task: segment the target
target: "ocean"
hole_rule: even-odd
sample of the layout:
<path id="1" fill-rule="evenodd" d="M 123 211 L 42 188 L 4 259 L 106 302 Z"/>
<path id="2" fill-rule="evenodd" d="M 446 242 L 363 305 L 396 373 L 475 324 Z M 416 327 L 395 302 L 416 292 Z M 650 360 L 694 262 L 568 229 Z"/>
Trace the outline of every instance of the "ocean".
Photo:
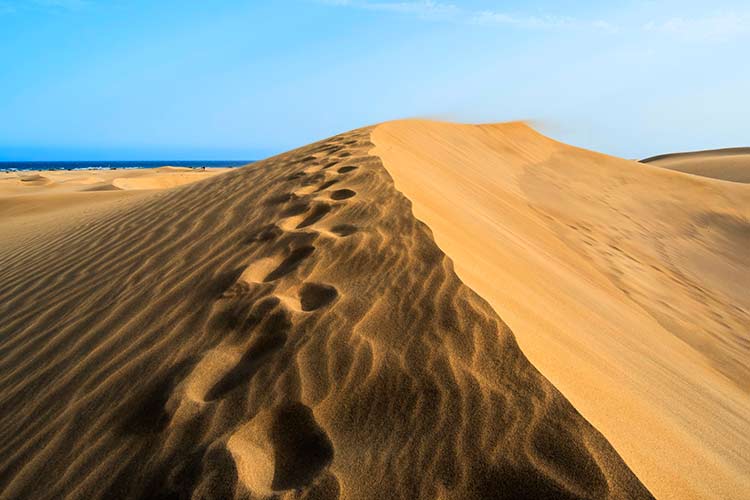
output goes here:
<path id="1" fill-rule="evenodd" d="M 195 168 L 216 168 L 237 167 L 253 162 L 249 160 L 225 160 L 191 161 L 166 160 L 162 161 L 148 160 L 150 161 L 38 161 L 24 162 L 0 161 L 0 172 L 8 172 L 30 170 L 99 170 L 122 169 L 155 168 L 166 166 L 188 167 Z"/>

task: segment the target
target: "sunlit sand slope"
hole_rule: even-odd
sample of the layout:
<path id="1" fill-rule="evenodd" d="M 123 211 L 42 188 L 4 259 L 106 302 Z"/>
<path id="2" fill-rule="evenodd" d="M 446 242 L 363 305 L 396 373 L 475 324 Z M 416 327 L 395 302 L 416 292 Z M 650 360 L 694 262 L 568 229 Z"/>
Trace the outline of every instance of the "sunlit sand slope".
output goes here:
<path id="1" fill-rule="evenodd" d="M 674 170 L 712 178 L 736 182 L 750 183 L 750 148 L 730 148 L 724 149 L 669 154 L 661 155 L 641 160 L 641 162 Z"/>
<path id="2" fill-rule="evenodd" d="M 226 168 L 215 168 L 204 170 L 176 167 L 162 167 L 147 169 L 46 171 L 24 171 L 0 173 L 0 237 L 25 246 L 27 237 L 41 236 L 45 237 L 50 227 L 57 227 L 61 224 L 69 224 L 80 216 L 116 206 L 122 201 L 148 195 L 148 190 L 166 189 L 202 180 L 226 172 Z"/>
<path id="3" fill-rule="evenodd" d="M 382 158 L 398 189 L 413 201 L 415 216 L 429 225 L 440 248 L 453 260 L 459 278 L 490 303 L 513 330 L 522 349 L 532 362 L 613 445 L 646 486 L 660 498 L 750 498 L 750 186 L 688 175 L 571 147 L 546 138 L 522 123 L 476 126 L 414 121 L 381 124 L 373 131 L 374 154 Z"/>
<path id="4" fill-rule="evenodd" d="M 510 331 L 485 301 L 458 280 L 450 260 L 435 245 L 429 229 L 413 217 L 409 200 L 399 193 L 377 157 L 370 156 L 369 129 L 349 133 L 200 182 L 123 201 L 67 226 L 62 224 L 22 245 L 2 241 L 0 248 L 0 498 L 120 498 L 124 497 L 281 498 L 646 498 L 650 495 L 607 442 L 521 354 Z"/>

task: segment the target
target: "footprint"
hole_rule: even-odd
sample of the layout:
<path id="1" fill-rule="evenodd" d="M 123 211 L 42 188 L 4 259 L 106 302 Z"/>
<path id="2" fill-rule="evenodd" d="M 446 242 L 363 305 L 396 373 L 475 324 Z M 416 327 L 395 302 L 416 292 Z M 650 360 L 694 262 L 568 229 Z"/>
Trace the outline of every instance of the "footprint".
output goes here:
<path id="1" fill-rule="evenodd" d="M 312 209 L 305 219 L 300 222 L 296 227 L 299 229 L 307 227 L 317 222 L 330 212 L 332 209 L 331 205 L 324 203 L 320 203 L 315 205 L 314 205 Z"/>
<path id="2" fill-rule="evenodd" d="M 273 240 L 277 238 L 282 234 L 283 234 L 283 230 L 274 224 L 269 224 L 249 234 L 246 239 L 246 243 L 259 242 L 265 242 Z"/>
<path id="3" fill-rule="evenodd" d="M 238 297 L 214 313 L 210 320 L 212 329 L 220 334 L 222 340 L 232 343 L 241 343 L 246 341 L 247 337 L 281 302 L 277 296 L 269 296 L 259 300 L 253 294 L 245 297 Z"/>
<path id="4" fill-rule="evenodd" d="M 324 146 L 317 149 L 317 152 L 324 154 L 325 156 L 329 156 L 334 153 L 338 152 L 341 148 L 341 146 L 333 145 L 327 145 L 329 146 Z"/>
<path id="5" fill-rule="evenodd" d="M 312 311 L 328 305 L 336 299 L 338 295 L 336 288 L 330 285 L 318 283 L 305 283 L 300 290 L 300 303 L 303 311 Z"/>
<path id="6" fill-rule="evenodd" d="M 322 170 L 327 169 L 338 164 L 340 162 L 337 160 L 335 161 L 333 161 L 326 164 L 322 167 Z"/>
<path id="7" fill-rule="evenodd" d="M 328 181 L 327 181 L 320 185 L 315 191 L 315 192 L 319 192 L 339 182 L 339 180 L 337 179 L 333 179 Z"/>
<path id="8" fill-rule="evenodd" d="M 295 200 L 298 198 L 295 194 L 290 192 L 291 193 L 286 193 L 278 195 L 272 197 L 267 200 L 267 204 L 272 205 L 280 204 Z"/>
<path id="9" fill-rule="evenodd" d="M 296 230 L 301 222 L 305 218 L 304 214 L 301 215 L 285 218 L 278 222 L 279 225 L 283 230 L 291 232 Z"/>
<path id="10" fill-rule="evenodd" d="M 339 168 L 337 172 L 341 174 L 350 172 L 359 168 L 358 167 L 358 166 L 349 165 L 351 166 L 346 166 Z"/>
<path id="11" fill-rule="evenodd" d="M 298 197 L 306 196 L 314 192 L 317 192 L 317 188 L 314 186 L 305 186 L 295 191 L 295 195 L 300 196 Z"/>
<path id="12" fill-rule="evenodd" d="M 285 179 L 289 181 L 290 181 L 302 178 L 303 177 L 306 175 L 304 172 L 300 171 L 290 175 Z"/>
<path id="13" fill-rule="evenodd" d="M 350 198 L 356 195 L 355 191 L 348 189 L 341 189 L 332 192 L 330 197 L 334 200 L 342 200 Z"/>
<path id="14" fill-rule="evenodd" d="M 309 209 L 310 205 L 309 201 L 303 201 L 294 204 L 287 208 L 283 213 L 283 217 L 289 217 L 297 215 L 304 213 Z"/>
<path id="15" fill-rule="evenodd" d="M 248 294 L 250 290 L 250 284 L 244 280 L 239 280 L 233 284 L 233 285 L 223 292 L 220 298 L 223 299 L 231 299 Z"/>
<path id="16" fill-rule="evenodd" d="M 334 453 L 332 444 L 326 433 L 320 427 L 315 420 L 311 409 L 303 404 L 299 403 L 291 403 L 279 409 L 276 414 L 270 429 L 269 435 L 274 451 L 274 473 L 272 483 L 272 489 L 278 491 L 294 489 L 300 489 L 312 483 L 315 478 L 332 462 Z"/>
<path id="17" fill-rule="evenodd" d="M 234 368 L 227 372 L 207 393 L 205 397 L 206 401 L 213 401 L 222 397 L 240 385 L 249 381 L 262 365 L 265 360 L 271 355 L 282 348 L 286 341 L 288 332 L 291 328 L 291 323 L 285 311 L 277 311 L 268 318 L 259 337 L 245 353 Z"/>
<path id="18" fill-rule="evenodd" d="M 356 226 L 348 224 L 342 224 L 331 227 L 331 231 L 339 236 L 344 237 L 348 236 L 357 232 L 359 230 Z"/>
<path id="19" fill-rule="evenodd" d="M 322 428 L 318 425 L 310 408 L 301 403 L 287 403 L 274 411 L 262 411 L 251 420 L 238 428 L 226 443 L 234 463 L 239 481 L 256 497 L 269 497 L 278 498 L 277 494 L 296 489 L 295 498 L 338 498 L 339 484 L 335 477 L 325 470 L 332 462 L 334 454 L 332 443 Z"/>
<path id="20" fill-rule="evenodd" d="M 164 430 L 169 424 L 171 416 L 166 407 L 179 382 L 185 378 L 194 362 L 192 358 L 186 358 L 164 373 L 153 384 L 137 388 L 140 391 L 129 397 L 121 409 L 125 411 L 125 417 L 119 430 L 128 434 L 155 434 Z"/>
<path id="21" fill-rule="evenodd" d="M 302 186 L 306 186 L 316 184 L 325 180 L 325 173 L 318 170 L 316 170 L 313 172 L 308 174 L 302 179 L 300 183 Z"/>
<path id="22" fill-rule="evenodd" d="M 262 278 L 269 275 L 274 269 L 278 268 L 276 257 L 266 257 L 253 260 L 242 272 L 235 283 L 222 297 L 229 297 L 238 295 L 238 292 L 246 291 L 250 285 L 264 281 Z"/>
<path id="23" fill-rule="evenodd" d="M 278 279 L 292 272 L 300 265 L 302 261 L 309 257 L 314 251 L 316 247 L 310 246 L 303 246 L 292 251 L 290 255 L 282 261 L 280 265 L 275 270 L 268 274 L 263 281 L 268 282 Z"/>
<path id="24" fill-rule="evenodd" d="M 192 370 L 183 383 L 181 391 L 174 393 L 167 407 L 174 406 L 173 422 L 184 422 L 197 412 L 202 404 L 206 402 L 206 396 L 219 380 L 225 376 L 229 368 L 236 365 L 242 357 L 235 349 L 224 347 L 218 347 L 206 353 Z"/>

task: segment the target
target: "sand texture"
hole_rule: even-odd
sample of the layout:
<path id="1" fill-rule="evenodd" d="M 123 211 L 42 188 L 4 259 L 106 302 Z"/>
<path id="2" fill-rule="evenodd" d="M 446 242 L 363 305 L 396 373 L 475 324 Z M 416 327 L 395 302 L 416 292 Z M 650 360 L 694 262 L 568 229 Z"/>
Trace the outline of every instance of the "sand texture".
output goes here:
<path id="1" fill-rule="evenodd" d="M 614 446 L 634 472 L 657 498 L 694 498 L 741 499 L 750 497 L 750 202 L 750 186 L 682 173 L 579 149 L 548 139 L 521 123 L 476 126 L 417 121 L 386 122 L 372 132 L 375 149 L 400 191 L 413 202 L 414 215 L 429 226 L 439 247 L 453 260 L 458 277 L 487 301 L 513 331 L 524 354 Z"/>
<path id="2" fill-rule="evenodd" d="M 665 154 L 641 160 L 642 162 L 669 169 L 716 179 L 744 183 L 750 183 L 750 147 L 733 148 L 680 153 Z"/>
<path id="3" fill-rule="evenodd" d="M 410 201 L 397 190 L 379 158 L 371 155 L 370 129 L 362 129 L 198 182 L 171 189 L 143 192 L 65 220 L 34 226 L 21 243 L 3 233 L 0 256 L 0 498 L 426 498 L 650 498 L 650 494 L 606 441 L 522 355 L 510 330 L 486 302 L 458 279 L 450 259 L 437 247 L 429 228 L 413 216 Z M 541 300 L 527 305 L 554 322 L 551 305 Z"/>

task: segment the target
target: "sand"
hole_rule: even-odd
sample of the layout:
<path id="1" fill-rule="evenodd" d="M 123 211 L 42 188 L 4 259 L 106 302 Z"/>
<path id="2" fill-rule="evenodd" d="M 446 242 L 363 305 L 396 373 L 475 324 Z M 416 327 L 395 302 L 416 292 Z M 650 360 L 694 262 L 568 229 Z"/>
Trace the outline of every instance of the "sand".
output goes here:
<path id="1" fill-rule="evenodd" d="M 525 355 L 609 441 L 656 498 L 746 498 L 750 497 L 750 296 L 750 186 L 657 168 L 661 161 L 646 164 L 620 159 L 565 145 L 543 136 L 522 123 L 475 126 L 416 121 L 389 122 L 374 128 L 372 154 L 381 157 L 398 190 L 412 201 L 415 216 L 429 226 L 438 245 L 452 260 L 459 278 L 488 302 L 510 327 Z"/>
<path id="2" fill-rule="evenodd" d="M 372 129 L 361 129 L 188 185 L 161 190 L 113 191 L 136 194 L 93 205 L 57 205 L 54 210 L 29 214 L 23 239 L 0 232 L 0 493 L 1 498 L 270 498 L 651 498 L 649 493 L 607 441 L 522 354 L 511 331 L 490 305 L 459 279 L 448 256 L 436 244 L 428 227 L 413 216 L 411 200 L 398 191 L 379 157 L 370 154 Z M 525 306 L 552 322 L 560 315 L 542 298 Z M 32 189 L 46 189 L 46 181 L 37 179 Z M 631 430 L 649 422 L 628 422 Z"/>
<path id="3" fill-rule="evenodd" d="M 750 148 L 732 148 L 681 153 L 675 153 L 656 156 L 642 160 L 641 162 L 696 175 L 734 182 L 750 183 Z"/>
<path id="4" fill-rule="evenodd" d="M 49 171 L 24 171 L 0 173 L 0 234 L 6 242 L 24 245 L 28 237 L 45 236 L 49 228 L 79 220 L 83 223 L 81 217 L 116 206 L 126 200 L 147 195 L 149 191 L 166 189 L 195 182 L 226 172 L 228 168 L 214 168 L 203 170 L 167 166 L 159 168 L 141 169 Z"/>

